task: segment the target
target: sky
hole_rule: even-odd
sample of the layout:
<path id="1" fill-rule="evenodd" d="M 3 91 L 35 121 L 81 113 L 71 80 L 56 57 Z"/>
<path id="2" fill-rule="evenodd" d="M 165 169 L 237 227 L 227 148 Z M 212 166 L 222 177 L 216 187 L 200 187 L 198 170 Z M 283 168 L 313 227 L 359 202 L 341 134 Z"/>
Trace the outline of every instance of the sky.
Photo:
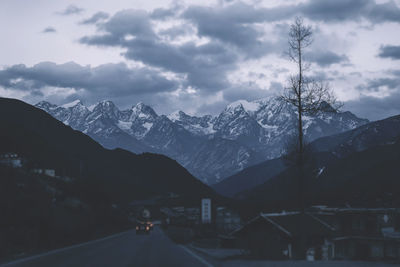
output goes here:
<path id="1" fill-rule="evenodd" d="M 400 0 L 279 0 L 262 1 L 258 0 L 115 0 L 111 1 L 89 0 L 1 0 L 0 5 L 0 96 L 20 99 L 32 104 L 44 100 L 60 105 L 79 99 L 88 106 L 102 100 L 111 100 L 122 109 L 131 107 L 140 101 L 150 105 L 159 113 L 167 114 L 177 110 L 182 110 L 192 115 L 217 114 L 228 104 L 239 99 L 252 100 L 281 94 L 287 84 L 288 76 L 295 73 L 295 66 L 287 56 L 289 26 L 297 16 L 303 17 L 305 24 L 312 27 L 313 43 L 305 52 L 305 60 L 311 64 L 306 74 L 314 79 L 328 82 L 340 101 L 344 103 L 343 110 L 349 110 L 358 116 L 374 120 L 400 114 Z"/>

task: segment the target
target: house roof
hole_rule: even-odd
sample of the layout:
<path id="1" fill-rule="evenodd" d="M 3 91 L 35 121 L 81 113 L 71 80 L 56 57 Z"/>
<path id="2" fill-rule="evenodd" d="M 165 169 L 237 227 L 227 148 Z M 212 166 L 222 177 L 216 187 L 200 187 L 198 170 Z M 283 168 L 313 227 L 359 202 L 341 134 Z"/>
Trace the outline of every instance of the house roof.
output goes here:
<path id="1" fill-rule="evenodd" d="M 325 213 L 323 212 L 335 214 L 342 213 L 373 213 L 377 214 L 382 213 L 399 213 L 400 209 L 396 208 L 354 208 L 350 207 L 342 208 L 335 207 L 317 206 L 313 206 L 315 207 L 311 207 L 308 211 L 314 213 Z"/>
<path id="2" fill-rule="evenodd" d="M 328 235 L 333 233 L 336 229 L 332 226 L 323 220 L 312 214 L 308 213 L 303 214 L 299 212 L 286 212 L 282 213 L 262 213 L 258 216 L 254 218 L 241 227 L 232 232 L 231 235 L 236 235 L 251 228 L 248 228 L 256 222 L 264 222 L 271 225 L 277 229 L 285 235 L 289 237 L 297 236 L 301 233 L 308 235 Z"/>

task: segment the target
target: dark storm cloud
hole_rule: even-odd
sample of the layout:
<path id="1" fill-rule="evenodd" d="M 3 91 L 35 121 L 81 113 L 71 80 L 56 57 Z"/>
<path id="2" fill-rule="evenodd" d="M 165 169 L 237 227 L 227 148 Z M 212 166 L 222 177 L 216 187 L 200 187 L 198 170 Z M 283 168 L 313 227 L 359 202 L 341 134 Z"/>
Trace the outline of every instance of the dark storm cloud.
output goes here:
<path id="1" fill-rule="evenodd" d="M 150 15 L 151 18 L 157 20 L 164 20 L 173 17 L 175 17 L 177 13 L 177 10 L 172 8 L 168 9 L 162 8 L 157 8 L 153 10 Z"/>
<path id="2" fill-rule="evenodd" d="M 363 96 L 356 100 L 345 102 L 344 109 L 348 110 L 355 113 L 358 117 L 367 118 L 371 120 L 376 120 L 383 119 L 390 116 L 399 115 L 400 113 L 400 90 L 395 92 L 389 96 L 381 98 L 374 97 L 370 96 Z"/>
<path id="3" fill-rule="evenodd" d="M 213 103 L 205 103 L 198 108 L 198 113 L 204 115 L 215 114 L 219 114 L 229 103 L 229 102 L 221 100 Z"/>
<path id="4" fill-rule="evenodd" d="M 231 1 L 212 7 L 192 5 L 185 8 L 176 6 L 156 9 L 150 12 L 139 10 L 124 10 L 116 13 L 108 19 L 96 21 L 97 32 L 93 35 L 83 36 L 79 41 L 85 45 L 123 48 L 123 55 L 126 59 L 136 61 L 163 71 L 169 71 L 181 77 L 179 86 L 183 88 L 192 87 L 196 89 L 196 96 L 201 97 L 222 91 L 223 100 L 212 105 L 216 106 L 241 98 L 245 99 L 262 97 L 266 90 L 262 90 L 251 84 L 233 84 L 227 79 L 227 74 L 239 68 L 239 63 L 249 59 L 258 59 L 268 54 L 282 55 L 287 46 L 288 21 L 299 15 L 309 19 L 314 22 L 337 23 L 349 21 L 367 21 L 373 24 L 388 22 L 400 22 L 400 9 L 392 2 L 378 4 L 371 0 L 327 0 L 323 1 L 311 0 L 300 4 L 288 4 L 270 8 L 262 8 L 236 1 Z M 314 72 L 314 76 L 319 79 L 330 79 L 321 68 L 329 67 L 334 64 L 350 64 L 349 59 L 346 55 L 325 50 L 324 42 L 314 42 L 313 50 L 306 55 L 308 60 L 320 66 L 319 72 Z M 185 23 L 158 30 L 154 27 L 161 21 L 168 20 L 173 18 L 183 19 Z M 194 35 L 205 37 L 206 43 L 199 44 L 194 41 L 176 42 L 178 37 Z M 261 23 L 274 22 L 270 39 Z M 272 84 L 278 89 L 282 89 L 282 84 Z M 320 39 L 318 31 L 316 31 L 316 38 Z M 251 90 L 242 90 L 242 88 L 251 88 Z M 282 72 L 275 72 L 276 77 Z M 324 38 L 330 42 L 330 38 Z"/>
<path id="5" fill-rule="evenodd" d="M 100 21 L 107 19 L 109 16 L 109 14 L 104 12 L 101 12 L 101 11 L 94 14 L 89 18 L 82 21 L 81 24 L 95 24 Z"/>
<path id="6" fill-rule="evenodd" d="M 170 40 L 172 40 L 180 36 L 184 36 L 189 34 L 193 34 L 195 31 L 193 28 L 188 25 L 185 24 L 185 25 L 174 26 L 170 28 L 163 30 L 162 30 L 158 33 L 163 36 L 167 36 Z"/>
<path id="7" fill-rule="evenodd" d="M 390 45 L 384 45 L 380 47 L 380 51 L 378 56 L 382 58 L 389 58 L 395 60 L 400 60 L 400 46 Z"/>
<path id="8" fill-rule="evenodd" d="M 73 15 L 82 13 L 85 10 L 82 8 L 80 8 L 74 5 L 70 5 L 68 6 L 62 11 L 56 13 L 60 15 L 65 15 L 65 16 L 69 15 Z"/>
<path id="9" fill-rule="evenodd" d="M 166 79 L 157 72 L 144 68 L 130 69 L 124 63 L 116 64 L 105 64 L 93 68 L 89 66 L 82 66 L 73 62 L 62 64 L 57 64 L 50 62 L 43 62 L 27 68 L 25 65 L 15 65 L 4 69 L 0 71 L 0 86 L 9 89 L 29 91 L 36 91 L 47 87 L 68 88 L 73 88 L 77 90 L 81 90 L 88 95 L 92 94 L 117 97 L 139 94 L 148 94 L 173 90 L 177 87 L 176 82 Z"/>
<path id="10" fill-rule="evenodd" d="M 170 18 L 177 17 L 178 15 L 182 10 L 184 8 L 182 4 L 177 1 L 175 1 L 170 7 L 166 8 L 157 8 L 150 12 L 149 17 L 154 20 L 165 20 Z"/>
<path id="11" fill-rule="evenodd" d="M 378 4 L 373 0 L 327 0 L 323 1 L 317 0 L 311 0 L 293 7 L 301 13 L 301 14 L 313 20 L 316 20 L 328 22 L 340 22 L 346 20 L 357 21 L 363 18 L 376 23 L 385 22 L 387 21 L 400 22 L 400 10 L 394 2 L 392 1 L 386 3 Z"/>
<path id="12" fill-rule="evenodd" d="M 197 45 L 193 42 L 189 42 L 179 45 L 163 42 L 153 30 L 152 24 L 148 13 L 140 10 L 126 10 L 117 13 L 106 22 L 97 27 L 106 33 L 102 35 L 87 36 L 80 39 L 81 43 L 100 46 L 115 46 L 122 47 L 127 49 L 124 54 L 126 58 L 142 62 L 148 65 L 164 69 L 164 70 L 187 75 L 187 82 L 186 86 L 192 86 L 199 89 L 208 90 L 219 90 L 228 87 L 229 84 L 225 76 L 228 71 L 236 68 L 236 63 L 238 55 L 233 51 L 221 43 L 216 41 L 212 41 L 202 45 Z"/>
<path id="13" fill-rule="evenodd" d="M 233 46 L 240 49 L 240 53 L 244 55 L 248 58 L 256 58 L 281 49 L 280 44 L 260 40 L 264 35 L 262 29 L 255 27 L 254 23 L 263 22 L 271 20 L 271 13 L 267 9 L 259 8 L 239 2 L 224 7 L 218 8 L 195 6 L 190 6 L 183 14 L 184 18 L 196 25 L 199 36 L 206 36 Z"/>
<path id="14" fill-rule="evenodd" d="M 253 10 L 244 4 L 240 4 L 245 9 L 242 18 L 251 19 L 250 16 L 255 21 L 278 21 L 292 18 L 295 16 L 300 15 L 316 21 L 332 22 L 353 21 L 360 21 L 361 19 L 365 19 L 374 23 L 391 22 L 400 22 L 400 8 L 392 1 L 385 3 L 378 4 L 373 0 L 310 0 L 304 3 L 283 5 L 271 8 L 258 8 Z"/>
<path id="15" fill-rule="evenodd" d="M 156 9 L 149 13 L 142 10 L 125 10 L 118 12 L 107 21 L 97 25 L 99 31 L 104 33 L 90 36 L 85 36 L 80 39 L 81 43 L 97 46 L 113 46 L 125 48 L 124 56 L 128 59 L 139 61 L 150 66 L 161 68 L 164 70 L 186 75 L 186 86 L 191 86 L 203 90 L 222 90 L 231 86 L 226 77 L 227 73 L 238 68 L 237 63 L 242 59 L 259 58 L 270 53 L 282 54 L 284 48 L 287 44 L 287 39 L 280 36 L 287 36 L 287 27 L 275 27 L 276 33 L 279 37 L 277 41 L 266 41 L 264 29 L 255 25 L 259 23 L 284 20 L 300 14 L 315 20 L 323 20 L 327 22 L 347 20 L 357 20 L 361 18 L 372 19 L 376 21 L 383 21 L 384 17 L 378 14 L 388 13 L 387 21 L 395 18 L 389 14 L 398 12 L 398 8 L 392 7 L 390 3 L 378 4 L 371 0 L 360 0 L 352 1 L 348 0 L 322 1 L 312 0 L 303 4 L 286 5 L 270 8 L 260 8 L 240 2 L 233 3 L 216 7 L 190 6 L 180 13 L 181 7 L 176 7 Z M 189 28 L 173 27 L 156 33 L 153 27 L 153 21 L 170 17 L 177 16 L 178 12 L 180 17 L 191 23 L 195 27 L 197 35 L 211 38 L 207 44 L 199 45 L 189 41 L 183 44 L 173 44 L 162 40 L 161 36 L 167 36 L 167 41 L 186 34 Z M 332 52 L 317 51 L 309 54 L 309 59 L 322 67 L 327 67 L 333 64 L 349 62 L 345 55 L 339 55 Z M 378 15 L 373 18 L 371 14 Z"/>
<path id="16" fill-rule="evenodd" d="M 43 29 L 42 33 L 55 33 L 56 31 L 57 30 L 53 27 L 49 26 L 50 27 L 45 27 L 47 28 Z"/>
<path id="17" fill-rule="evenodd" d="M 345 108 L 355 112 L 358 115 L 365 117 L 369 119 L 374 120 L 382 119 L 386 117 L 400 114 L 400 71 L 396 70 L 394 70 L 387 72 L 394 76 L 387 78 L 382 78 L 372 79 L 366 82 L 366 84 L 362 86 L 358 86 L 358 89 L 363 93 L 361 97 L 357 100 L 349 101 L 345 103 Z M 382 97 L 378 97 L 365 95 L 365 93 L 375 93 L 380 92 L 382 88 L 386 88 L 382 90 L 388 91 L 388 95 Z"/>
<path id="18" fill-rule="evenodd" d="M 161 67 L 161 68 L 178 73 L 186 73 L 188 85 L 204 90 L 220 90 L 230 86 L 225 76 L 228 71 L 234 69 L 237 55 L 220 44 L 215 42 L 207 43 L 203 45 L 197 46 L 193 43 L 186 43 L 183 45 L 176 46 L 164 43 L 147 40 L 135 40 L 132 41 L 133 45 L 126 53 L 126 58 L 137 60 L 153 66 Z"/>
<path id="19" fill-rule="evenodd" d="M 358 21 L 361 19 L 365 19 L 375 23 L 390 22 L 400 22 L 400 9 L 392 0 L 386 3 L 378 4 L 373 0 L 310 0 L 305 3 L 282 5 L 271 8 L 257 8 L 252 5 L 248 5 L 239 1 L 223 7 L 215 8 L 196 6 L 189 7 L 184 13 L 186 17 L 200 23 L 199 19 L 205 23 L 204 19 L 210 19 L 216 22 L 230 22 L 233 27 L 237 27 L 236 23 L 250 23 L 280 21 L 294 18 L 292 17 L 300 15 L 316 21 L 332 22 L 353 21 Z M 207 25 L 202 25 L 204 32 L 212 34 L 212 29 L 208 29 Z"/>
<path id="20" fill-rule="evenodd" d="M 390 89 L 394 89 L 399 87 L 400 83 L 400 79 L 398 77 L 397 79 L 391 78 L 378 78 L 380 79 L 376 79 L 369 82 L 367 87 L 365 89 L 369 91 L 373 91 L 377 92 L 380 91 L 380 87 L 386 87 Z"/>
<path id="21" fill-rule="evenodd" d="M 322 67 L 328 67 L 333 64 L 344 63 L 349 61 L 348 57 L 345 55 L 339 55 L 331 51 L 319 50 L 315 50 L 305 54 L 305 59 L 309 61 L 317 64 Z"/>
<path id="22" fill-rule="evenodd" d="M 230 88 L 230 89 L 223 92 L 223 97 L 226 102 L 232 102 L 241 99 L 247 100 L 249 101 L 266 97 L 276 92 L 275 91 L 274 89 L 270 90 L 261 89 L 256 86 L 246 85 L 239 85 L 241 86 L 237 86 Z M 276 84 L 281 84 L 279 83 L 274 84 L 273 86 L 276 86 Z"/>

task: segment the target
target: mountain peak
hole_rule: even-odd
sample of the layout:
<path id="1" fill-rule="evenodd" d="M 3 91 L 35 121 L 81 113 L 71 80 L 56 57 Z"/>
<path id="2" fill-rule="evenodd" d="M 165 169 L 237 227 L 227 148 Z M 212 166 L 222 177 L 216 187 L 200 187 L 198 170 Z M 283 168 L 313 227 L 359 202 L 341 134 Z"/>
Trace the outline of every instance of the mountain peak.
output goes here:
<path id="1" fill-rule="evenodd" d="M 37 106 L 57 106 L 49 102 L 45 101 L 41 101 L 36 104 L 34 105 Z"/>
<path id="2" fill-rule="evenodd" d="M 47 105 L 51 104 L 49 105 L 54 105 L 49 102 L 42 100 L 44 101 L 41 101 L 36 104 L 34 105 L 36 106 Z"/>
<path id="3" fill-rule="evenodd" d="M 233 102 L 226 107 L 226 110 L 229 111 L 233 111 L 242 110 L 242 109 L 247 112 L 251 112 L 252 113 L 258 110 L 260 106 L 259 103 L 258 103 L 254 101 L 250 102 L 246 100 L 238 100 L 234 102 Z"/>
<path id="4" fill-rule="evenodd" d="M 109 100 L 104 100 L 100 101 L 97 105 L 104 106 L 115 106 L 113 102 Z"/>
<path id="5" fill-rule="evenodd" d="M 93 108 L 92 115 L 96 114 L 95 116 L 99 115 L 97 114 L 102 114 L 108 118 L 117 119 L 119 116 L 120 111 L 119 110 L 112 101 L 105 101 L 105 100 L 100 102 Z"/>
<path id="6" fill-rule="evenodd" d="M 132 107 L 132 116 L 139 117 L 150 117 L 154 118 L 158 117 L 158 116 L 154 110 L 149 106 L 143 103 L 144 102 L 140 102 L 138 103 Z"/>
<path id="7" fill-rule="evenodd" d="M 328 112 L 337 113 L 337 109 L 336 111 L 330 104 L 325 101 L 323 101 L 322 103 L 321 101 L 320 108 L 323 112 Z"/>
<path id="8" fill-rule="evenodd" d="M 179 120 L 186 115 L 187 117 L 187 114 L 182 111 L 178 110 L 173 112 L 166 116 L 170 119 L 170 120 L 174 122 Z"/>
<path id="9" fill-rule="evenodd" d="M 57 108 L 58 108 L 58 106 L 49 102 L 45 101 L 41 101 L 36 104 L 35 103 L 35 107 L 39 108 L 46 111 L 47 112 L 48 112 Z"/>
<path id="10" fill-rule="evenodd" d="M 132 109 L 143 110 L 145 110 L 151 107 L 147 105 L 142 102 L 138 102 L 136 105 L 132 106 Z"/>

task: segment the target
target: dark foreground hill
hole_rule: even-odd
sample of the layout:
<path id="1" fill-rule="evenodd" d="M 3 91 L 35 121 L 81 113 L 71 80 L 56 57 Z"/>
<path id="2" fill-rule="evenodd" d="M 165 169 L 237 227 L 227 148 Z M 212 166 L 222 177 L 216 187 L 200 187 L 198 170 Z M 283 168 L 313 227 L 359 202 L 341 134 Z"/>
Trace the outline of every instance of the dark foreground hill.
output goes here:
<path id="1" fill-rule="evenodd" d="M 0 152 L 14 152 L 29 160 L 32 165 L 40 167 L 54 168 L 57 173 L 83 179 L 89 184 L 105 192 L 115 201 L 128 201 L 170 192 L 190 198 L 195 198 L 207 194 L 213 194 L 212 190 L 195 178 L 175 161 L 161 155 L 147 153 L 138 155 L 119 149 L 107 150 L 87 136 L 80 132 L 72 129 L 45 112 L 21 101 L 10 99 L 0 98 Z"/>

